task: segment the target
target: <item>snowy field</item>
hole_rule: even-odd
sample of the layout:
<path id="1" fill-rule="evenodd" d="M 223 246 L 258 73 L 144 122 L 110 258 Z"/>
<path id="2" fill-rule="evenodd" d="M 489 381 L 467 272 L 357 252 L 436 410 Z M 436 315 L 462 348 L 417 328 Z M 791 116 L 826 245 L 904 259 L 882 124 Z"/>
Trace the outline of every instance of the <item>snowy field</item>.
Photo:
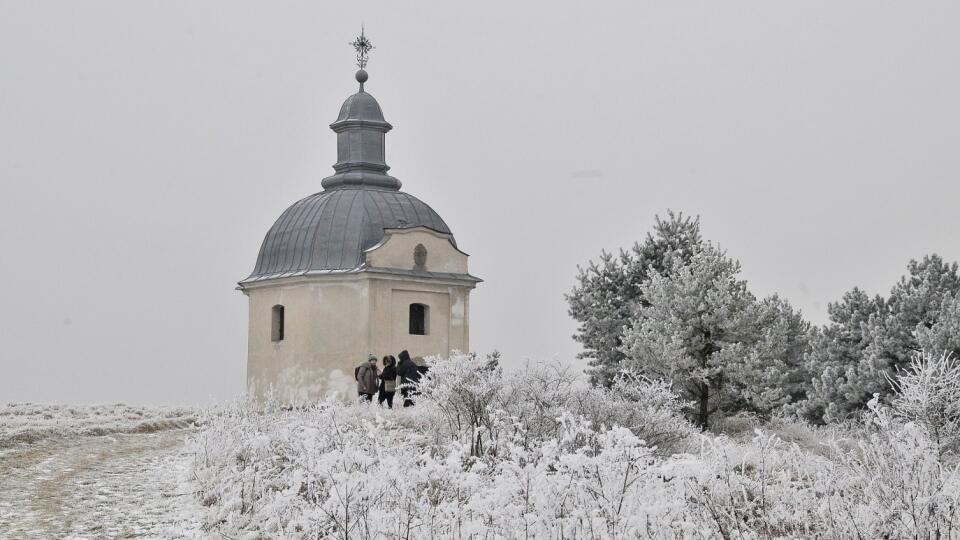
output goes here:
<path id="1" fill-rule="evenodd" d="M 34 443 L 48 438 L 59 439 L 76 436 L 93 436 L 126 433 L 149 433 L 193 426 L 196 422 L 196 411 L 191 409 L 168 407 L 137 407 L 120 404 L 75 406 L 22 403 L 14 403 L 0 406 L 0 449 L 14 446 L 20 443 Z"/>
<path id="2" fill-rule="evenodd" d="M 204 538 L 199 531 L 200 508 L 189 480 L 191 460 L 182 452 L 185 438 L 195 432 L 195 413 L 186 409 L 129 407 L 122 405 L 85 406 L 58 406 L 27 404 L 10 404 L 0 408 L 0 539 L 101 538 Z"/>

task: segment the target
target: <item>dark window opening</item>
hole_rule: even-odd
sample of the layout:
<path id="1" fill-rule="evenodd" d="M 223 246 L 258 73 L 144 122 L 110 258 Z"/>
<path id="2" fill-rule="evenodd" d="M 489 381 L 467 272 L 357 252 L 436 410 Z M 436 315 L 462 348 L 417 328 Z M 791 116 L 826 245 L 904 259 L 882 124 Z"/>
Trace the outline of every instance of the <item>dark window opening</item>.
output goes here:
<path id="1" fill-rule="evenodd" d="M 272 309 L 272 315 L 271 338 L 272 342 L 281 342 L 284 338 L 284 306 L 280 305 L 275 305 Z"/>
<path id="2" fill-rule="evenodd" d="M 428 317 L 429 307 L 423 304 L 415 303 L 409 305 L 409 334 L 414 335 L 427 335 L 428 327 Z"/>

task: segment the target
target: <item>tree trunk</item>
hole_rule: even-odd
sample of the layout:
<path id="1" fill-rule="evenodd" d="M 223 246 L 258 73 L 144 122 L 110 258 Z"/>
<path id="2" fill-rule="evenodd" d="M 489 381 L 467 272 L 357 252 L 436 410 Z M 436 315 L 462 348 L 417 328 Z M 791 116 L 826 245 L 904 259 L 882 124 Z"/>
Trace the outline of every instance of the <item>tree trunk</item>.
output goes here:
<path id="1" fill-rule="evenodd" d="M 709 384 L 701 384 L 700 387 L 699 406 L 699 410 L 697 422 L 702 431 L 706 431 L 708 427 L 709 411 L 708 405 L 709 405 Z"/>

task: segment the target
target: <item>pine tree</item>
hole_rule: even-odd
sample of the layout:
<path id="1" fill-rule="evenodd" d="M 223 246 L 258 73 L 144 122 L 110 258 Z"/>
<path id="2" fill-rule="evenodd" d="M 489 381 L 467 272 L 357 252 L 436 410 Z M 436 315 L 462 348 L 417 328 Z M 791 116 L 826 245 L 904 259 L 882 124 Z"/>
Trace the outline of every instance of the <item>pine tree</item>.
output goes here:
<path id="1" fill-rule="evenodd" d="M 944 298 L 941 305 L 937 322 L 928 328 L 922 325 L 917 330 L 917 338 L 921 347 L 928 355 L 935 356 L 943 354 L 952 355 L 953 358 L 960 360 L 960 292 L 951 297 Z"/>
<path id="2" fill-rule="evenodd" d="M 756 302 L 740 342 L 745 354 L 733 359 L 729 367 L 729 379 L 737 399 L 731 399 L 731 409 L 738 411 L 749 411 L 766 418 L 788 405 L 805 399 L 810 379 L 804 360 L 810 346 L 812 327 L 808 321 L 784 299 L 775 295 Z"/>
<path id="3" fill-rule="evenodd" d="M 960 352 L 956 306 L 954 302 L 960 290 L 960 276 L 957 263 L 948 264 L 936 254 L 909 262 L 908 273 L 892 289 L 888 299 L 870 298 L 857 288 L 846 294 L 841 302 L 830 306 L 831 322 L 816 335 L 807 359 L 807 370 L 818 375 L 813 379 L 808 399 L 797 409 L 815 421 L 837 421 L 863 410 L 875 393 L 887 400 L 891 394 L 890 381 L 909 365 L 913 356 L 928 347 L 939 349 L 927 353 Z"/>
<path id="4" fill-rule="evenodd" d="M 707 428 L 714 414 L 748 410 L 766 416 L 785 404 L 803 397 L 805 390 L 802 359 L 807 347 L 808 323 L 782 299 L 774 297 L 759 301 L 748 291 L 746 281 L 739 279 L 740 265 L 714 246 L 706 244 L 693 255 L 688 264 L 673 266 L 669 273 L 653 275 L 641 288 L 645 304 L 639 308 L 630 328 L 626 332 L 622 349 L 628 360 L 625 367 L 649 378 L 670 381 L 683 398 L 695 404 L 687 413 L 703 429 Z"/>
<path id="5" fill-rule="evenodd" d="M 921 351 L 921 345 L 917 338 L 918 334 L 927 331 L 938 322 L 944 301 L 954 297 L 960 290 L 960 276 L 957 263 L 947 263 L 937 254 L 924 257 L 922 261 L 911 260 L 908 266 L 908 272 L 893 289 L 884 311 L 868 320 L 867 329 L 871 342 L 865 351 L 876 371 L 897 371 L 909 365 L 913 356 Z M 886 385 L 878 391 L 887 392 Z"/>
<path id="6" fill-rule="evenodd" d="M 578 357 L 589 359 L 591 384 L 610 387 L 620 369 L 624 356 L 621 350 L 624 331 L 637 308 L 645 303 L 641 290 L 642 284 L 653 274 L 665 271 L 672 260 L 687 261 L 702 243 L 698 218 L 691 218 L 669 211 L 667 219 L 663 220 L 658 216 L 653 230 L 642 243 L 637 243 L 628 251 L 621 250 L 618 256 L 603 252 L 598 262 L 590 261 L 586 268 L 578 268 L 577 284 L 566 297 L 569 307 L 569 314 L 580 324 L 574 337 L 585 349 Z"/>
<path id="7" fill-rule="evenodd" d="M 871 317 L 883 312 L 885 308 L 885 300 L 878 295 L 872 298 L 857 287 L 845 294 L 840 302 L 828 304 L 830 323 L 813 333 L 810 350 L 805 361 L 808 371 L 812 377 L 806 400 L 798 405 L 795 410 L 815 422 L 839 420 L 862 408 L 873 395 L 867 393 L 861 364 L 870 341 L 866 326 Z"/>

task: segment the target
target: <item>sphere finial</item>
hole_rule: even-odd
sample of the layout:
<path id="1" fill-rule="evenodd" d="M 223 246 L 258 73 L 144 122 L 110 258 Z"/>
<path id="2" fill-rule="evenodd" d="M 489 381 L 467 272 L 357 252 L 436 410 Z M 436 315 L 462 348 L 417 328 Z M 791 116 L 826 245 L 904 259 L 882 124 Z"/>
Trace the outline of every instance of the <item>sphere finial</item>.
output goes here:
<path id="1" fill-rule="evenodd" d="M 355 77 L 358 82 L 359 82 L 360 86 L 360 91 L 363 92 L 363 85 L 369 79 L 368 73 L 363 69 L 361 69 L 356 72 Z"/>

